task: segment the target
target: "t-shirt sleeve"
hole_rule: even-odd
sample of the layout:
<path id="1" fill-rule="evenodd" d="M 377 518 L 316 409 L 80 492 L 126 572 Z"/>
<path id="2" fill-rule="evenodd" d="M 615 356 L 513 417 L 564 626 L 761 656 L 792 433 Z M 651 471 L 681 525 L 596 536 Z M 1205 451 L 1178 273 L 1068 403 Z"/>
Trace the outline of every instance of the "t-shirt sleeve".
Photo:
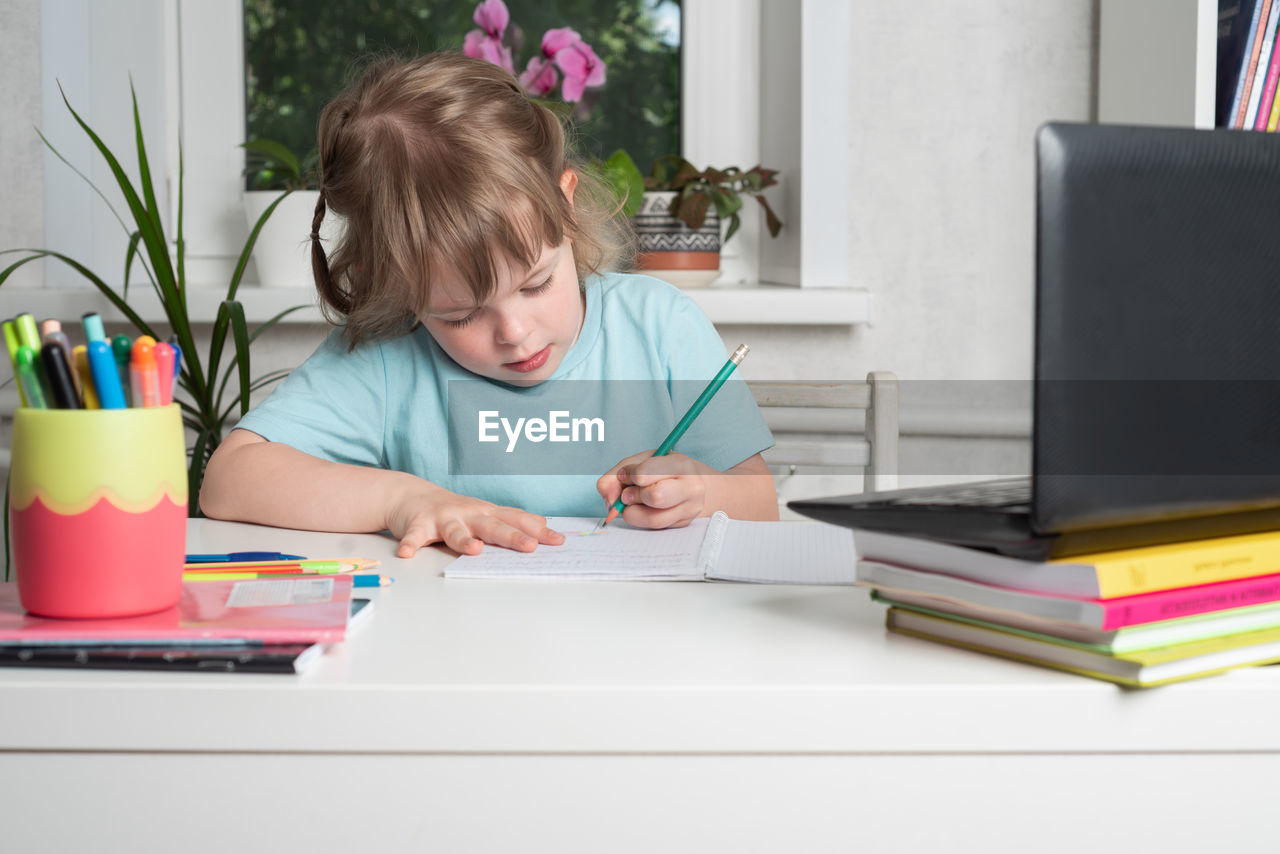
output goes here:
<path id="1" fill-rule="evenodd" d="M 387 467 L 384 443 L 386 377 L 380 347 L 376 344 L 364 345 L 349 353 L 338 329 L 333 331 L 308 359 L 296 369 L 260 404 L 244 416 L 236 426 L 317 457 L 336 462 L 379 467 Z"/>
<path id="2" fill-rule="evenodd" d="M 774 445 L 773 438 L 738 367 L 693 422 L 674 449 L 722 472 Z M 661 345 L 669 366 L 668 380 L 675 412 L 683 415 L 723 367 L 730 355 L 712 323 L 695 303 L 682 293 L 676 292 L 670 311 L 661 325 Z"/>

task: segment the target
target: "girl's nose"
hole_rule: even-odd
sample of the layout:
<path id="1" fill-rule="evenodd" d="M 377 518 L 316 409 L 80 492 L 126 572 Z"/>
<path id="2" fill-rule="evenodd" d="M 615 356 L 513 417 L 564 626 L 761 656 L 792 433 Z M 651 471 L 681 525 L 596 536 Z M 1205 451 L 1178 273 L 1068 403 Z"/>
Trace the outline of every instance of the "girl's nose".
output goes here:
<path id="1" fill-rule="evenodd" d="M 498 312 L 495 332 L 500 344 L 513 345 L 521 343 L 528 334 L 528 322 L 521 311 L 504 308 Z"/>

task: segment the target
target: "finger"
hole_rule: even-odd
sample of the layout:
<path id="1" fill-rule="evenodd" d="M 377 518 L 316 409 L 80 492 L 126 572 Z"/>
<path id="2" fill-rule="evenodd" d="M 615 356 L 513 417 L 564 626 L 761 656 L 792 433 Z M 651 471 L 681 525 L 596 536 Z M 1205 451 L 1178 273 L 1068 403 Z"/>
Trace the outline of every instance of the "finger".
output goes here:
<path id="1" fill-rule="evenodd" d="M 660 480 L 694 472 L 691 459 L 682 454 L 674 453 L 658 457 L 651 457 L 632 466 L 629 472 L 629 483 L 641 486 L 646 486 Z"/>
<path id="2" fill-rule="evenodd" d="M 535 539 L 537 544 L 560 544 L 565 539 L 563 535 L 547 527 L 545 517 L 515 508 L 503 508 L 498 515 L 502 519 Z"/>
<path id="3" fill-rule="evenodd" d="M 443 524 L 441 532 L 443 541 L 448 547 L 461 554 L 474 555 L 480 553 L 483 547 L 483 542 L 473 534 L 472 530 L 461 519 L 453 519 Z"/>
<path id="4" fill-rule="evenodd" d="M 646 486 L 630 486 L 623 490 L 623 501 L 628 504 L 641 504 L 654 509 L 667 509 L 676 506 L 690 499 L 690 488 L 679 478 L 664 478 Z"/>
<path id="5" fill-rule="evenodd" d="M 484 542 L 522 552 L 530 552 L 536 548 L 538 541 L 535 537 L 512 525 L 498 517 L 486 517 L 476 523 L 473 527 L 474 535 L 480 537 Z"/>
<path id="6" fill-rule="evenodd" d="M 437 538 L 433 536 L 430 526 L 425 524 L 412 524 L 400 539 L 399 545 L 397 549 L 397 556 L 403 558 L 410 558 L 422 547 L 436 541 Z"/>
<path id="7" fill-rule="evenodd" d="M 696 506 L 686 503 L 667 509 L 657 509 L 641 504 L 629 505 L 623 513 L 624 520 L 631 526 L 652 529 L 678 528 L 686 526 L 697 517 Z"/>

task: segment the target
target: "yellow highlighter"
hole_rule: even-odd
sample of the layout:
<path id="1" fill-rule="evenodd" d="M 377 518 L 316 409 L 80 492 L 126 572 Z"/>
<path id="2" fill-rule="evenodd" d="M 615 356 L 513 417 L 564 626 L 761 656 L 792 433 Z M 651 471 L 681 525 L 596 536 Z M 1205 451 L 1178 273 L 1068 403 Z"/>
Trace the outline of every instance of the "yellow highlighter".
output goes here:
<path id="1" fill-rule="evenodd" d="M 74 376 L 86 409 L 100 409 L 101 405 L 97 395 L 90 367 L 86 345 L 78 345 L 73 348 L 73 358 Z"/>

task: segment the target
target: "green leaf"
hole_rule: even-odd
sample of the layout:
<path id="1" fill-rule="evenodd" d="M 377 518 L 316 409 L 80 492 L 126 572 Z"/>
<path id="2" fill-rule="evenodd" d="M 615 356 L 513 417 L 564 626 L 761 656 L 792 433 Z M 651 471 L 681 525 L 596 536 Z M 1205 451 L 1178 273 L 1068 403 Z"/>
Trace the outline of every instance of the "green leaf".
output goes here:
<path id="1" fill-rule="evenodd" d="M 630 217 L 638 213 L 641 205 L 644 188 L 644 179 L 635 163 L 625 150 L 617 149 L 604 163 L 604 174 L 606 179 L 613 188 L 622 205 L 621 210 L 622 215 Z"/>
<path id="2" fill-rule="evenodd" d="M 273 140 L 261 139 L 253 139 L 241 144 L 242 148 L 255 155 L 266 165 L 277 165 L 287 173 L 291 179 L 301 180 L 303 175 L 303 169 L 297 156 L 283 144 Z"/>

